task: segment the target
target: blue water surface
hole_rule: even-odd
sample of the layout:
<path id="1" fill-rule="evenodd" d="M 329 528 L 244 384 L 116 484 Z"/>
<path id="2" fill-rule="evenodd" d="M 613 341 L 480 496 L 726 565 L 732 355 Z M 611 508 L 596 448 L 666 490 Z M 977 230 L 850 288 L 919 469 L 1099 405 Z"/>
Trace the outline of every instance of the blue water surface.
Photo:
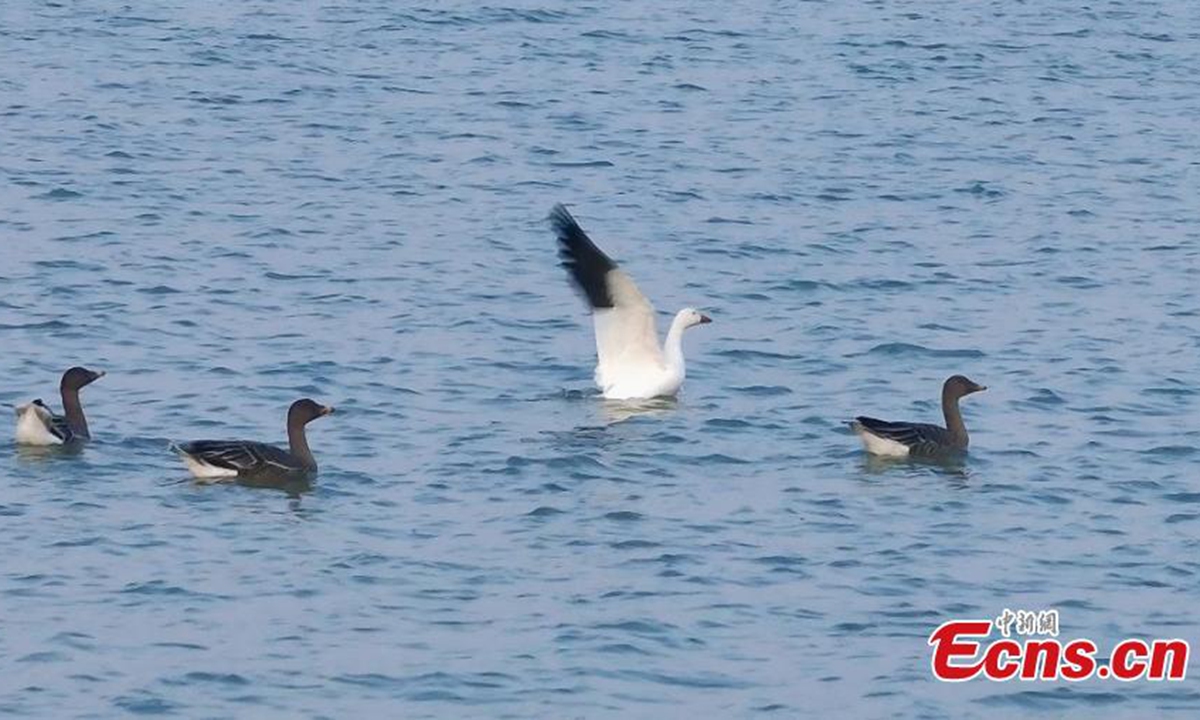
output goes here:
<path id="1" fill-rule="evenodd" d="M 0 25 L 0 405 L 54 398 L 59 373 L 78 362 L 110 373 L 83 393 L 96 440 L 79 454 L 31 452 L 0 440 L 0 710 L 8 717 L 713 717 L 1196 717 L 1200 692 L 1186 683 L 937 683 L 925 638 L 944 620 L 1057 607 L 1064 638 L 1090 637 L 1106 648 L 1126 636 L 1200 638 L 1199 317 L 1200 18 L 1194 3 L 742 2 L 482 3 L 96 2 L 4 3 Z M 565 201 L 596 241 L 627 268 L 664 315 L 694 304 L 716 321 L 687 333 L 688 379 L 678 403 L 638 414 L 607 406 L 593 394 L 591 321 L 558 265 L 545 214 Z M 304 395 L 339 408 L 309 428 L 322 473 L 308 494 L 192 483 L 167 442 L 213 436 L 282 441 L 286 404 Z M 964 402 L 973 453 L 960 465 L 883 464 L 866 460 L 844 422 L 857 414 L 935 422 L 941 380 L 961 371 L 991 389 Z"/>

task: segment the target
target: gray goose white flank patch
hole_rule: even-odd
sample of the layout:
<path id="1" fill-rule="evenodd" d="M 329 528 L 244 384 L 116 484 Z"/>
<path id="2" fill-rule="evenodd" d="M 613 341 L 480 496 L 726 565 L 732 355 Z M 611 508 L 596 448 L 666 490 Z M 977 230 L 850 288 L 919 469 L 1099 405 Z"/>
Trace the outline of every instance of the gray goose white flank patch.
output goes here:
<path id="1" fill-rule="evenodd" d="M 630 277 L 620 270 L 616 263 L 595 245 L 563 205 L 559 204 L 552 209 L 549 218 L 557 238 L 562 265 L 568 270 L 575 285 L 592 310 L 598 359 L 594 377 L 605 399 L 628 400 L 675 396 L 679 390 L 686 375 L 682 346 L 683 332 L 690 327 L 711 322 L 709 317 L 692 308 L 685 308 L 677 313 L 661 347 L 658 338 L 654 309 Z"/>
<path id="2" fill-rule="evenodd" d="M 287 419 L 289 447 L 287 451 L 265 443 L 239 440 L 202 440 L 173 445 L 172 449 L 176 451 L 197 479 L 210 482 L 238 478 L 261 479 L 311 476 L 317 473 L 317 464 L 309 448 L 304 427 L 313 420 L 334 413 L 334 408 L 321 405 L 310 399 L 305 398 L 294 402 L 289 408 Z"/>
<path id="3" fill-rule="evenodd" d="M 946 427 L 929 424 L 884 421 L 868 417 L 860 416 L 850 423 L 851 428 L 859 435 L 867 452 L 877 455 L 896 457 L 917 456 L 931 456 L 966 452 L 969 444 L 969 438 L 959 407 L 959 400 L 964 396 L 988 389 L 961 375 L 954 375 L 945 381 L 942 392 L 942 405 Z"/>
<path id="4" fill-rule="evenodd" d="M 60 393 L 64 410 L 64 416 L 56 415 L 40 398 L 16 407 L 16 442 L 23 445 L 52 446 L 86 441 L 90 439 L 90 434 L 79 396 L 80 390 L 106 374 L 102 371 L 94 371 L 78 366 L 68 369 L 63 375 L 60 382 Z"/>

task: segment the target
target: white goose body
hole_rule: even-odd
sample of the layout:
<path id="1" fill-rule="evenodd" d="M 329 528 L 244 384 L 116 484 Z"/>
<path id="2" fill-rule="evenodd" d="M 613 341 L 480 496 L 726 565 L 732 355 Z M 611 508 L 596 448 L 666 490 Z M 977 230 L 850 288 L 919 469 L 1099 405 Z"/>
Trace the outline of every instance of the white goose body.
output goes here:
<path id="1" fill-rule="evenodd" d="M 690 320 L 688 316 L 691 311 L 681 311 L 673 322 L 663 349 L 659 350 L 652 315 L 648 328 L 640 329 L 645 335 L 641 337 L 628 337 L 628 313 L 623 317 L 619 311 L 597 309 L 594 313 L 598 360 L 594 375 L 596 384 L 606 399 L 623 400 L 673 396 L 677 394 L 686 376 L 686 367 L 682 350 L 682 334 Z"/>
<path id="2" fill-rule="evenodd" d="M 708 317 L 691 308 L 682 309 L 674 318 L 663 345 L 659 344 L 654 309 L 630 277 L 594 244 L 564 207 L 558 204 L 549 215 L 560 245 L 560 256 L 581 293 L 588 301 L 593 313 L 597 356 L 595 382 L 606 399 L 631 400 L 673 396 L 677 394 L 686 376 L 682 345 L 683 331 L 693 326 L 711 322 Z"/>

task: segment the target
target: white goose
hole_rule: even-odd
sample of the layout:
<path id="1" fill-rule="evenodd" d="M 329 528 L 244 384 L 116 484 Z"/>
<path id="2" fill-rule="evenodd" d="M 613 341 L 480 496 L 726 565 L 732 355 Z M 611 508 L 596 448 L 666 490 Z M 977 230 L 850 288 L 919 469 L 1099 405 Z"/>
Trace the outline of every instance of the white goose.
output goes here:
<path id="1" fill-rule="evenodd" d="M 556 233 L 563 265 L 592 309 L 598 360 L 594 379 L 606 399 L 627 400 L 674 396 L 679 390 L 686 375 L 682 344 L 683 331 L 691 327 L 711 322 L 709 317 L 692 308 L 686 308 L 677 312 L 661 348 L 658 339 L 654 309 L 632 280 L 591 241 L 562 204 L 554 206 L 549 218 Z"/>

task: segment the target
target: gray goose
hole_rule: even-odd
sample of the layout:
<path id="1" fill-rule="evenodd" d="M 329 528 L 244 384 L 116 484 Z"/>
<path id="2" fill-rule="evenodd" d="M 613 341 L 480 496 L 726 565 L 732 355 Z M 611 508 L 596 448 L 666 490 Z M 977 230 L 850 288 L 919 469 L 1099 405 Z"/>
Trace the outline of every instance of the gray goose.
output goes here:
<path id="1" fill-rule="evenodd" d="M 15 440 L 18 444 L 42 446 L 62 445 L 90 440 L 90 433 L 79 396 L 80 390 L 105 375 L 104 371 L 94 371 L 76 365 L 65 372 L 60 380 L 60 393 L 65 415 L 57 415 L 39 398 L 16 408 L 17 423 Z"/>
<path id="2" fill-rule="evenodd" d="M 213 481 L 236 478 L 259 479 L 273 477 L 291 478 L 316 475 L 317 465 L 307 442 L 305 426 L 313 420 L 333 413 L 335 409 L 306 398 L 295 401 L 290 407 L 287 416 L 287 426 L 289 449 L 285 450 L 265 443 L 241 440 L 200 440 L 173 445 L 173 449 L 179 454 L 194 476 L 200 480 Z"/>
<path id="3" fill-rule="evenodd" d="M 959 400 L 967 395 L 988 389 L 961 375 L 954 375 L 945 381 L 942 391 L 942 406 L 946 427 L 929 424 L 884 421 L 869 417 L 860 416 L 850 423 L 851 428 L 859 435 L 867 452 L 877 455 L 896 457 L 917 456 L 932 456 L 967 452 L 969 436 L 961 415 Z"/>

